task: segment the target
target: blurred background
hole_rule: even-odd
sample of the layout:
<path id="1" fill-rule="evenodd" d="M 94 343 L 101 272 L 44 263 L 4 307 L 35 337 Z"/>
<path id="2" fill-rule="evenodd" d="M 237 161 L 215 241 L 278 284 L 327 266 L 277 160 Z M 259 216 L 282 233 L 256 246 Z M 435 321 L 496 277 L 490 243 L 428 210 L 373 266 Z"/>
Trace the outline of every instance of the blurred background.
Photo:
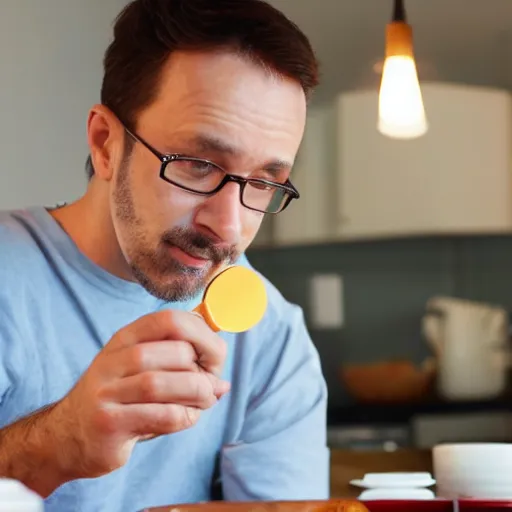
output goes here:
<path id="1" fill-rule="evenodd" d="M 411 56 L 396 51 L 412 42 L 400 18 L 392 26 L 393 1 L 383 0 L 271 0 L 308 34 L 321 62 L 322 83 L 311 103 L 307 128 L 292 178 L 302 197 L 279 216 L 267 218 L 248 255 L 251 262 L 278 287 L 287 299 L 302 306 L 310 332 L 319 352 L 329 388 L 329 442 L 332 449 L 332 495 L 351 494 L 350 480 L 373 470 L 431 470 L 431 447 L 443 441 L 512 441 L 509 313 L 512 309 L 512 150 L 512 2 L 508 0 L 411 0 L 404 2 L 413 44 Z M 99 99 L 103 53 L 110 39 L 111 24 L 125 0 L 2 0 L 0 11 L 0 52 L 2 91 L 0 98 L 0 209 L 71 201 L 81 194 L 87 184 L 83 167 L 87 154 L 85 127 L 88 108 Z"/>

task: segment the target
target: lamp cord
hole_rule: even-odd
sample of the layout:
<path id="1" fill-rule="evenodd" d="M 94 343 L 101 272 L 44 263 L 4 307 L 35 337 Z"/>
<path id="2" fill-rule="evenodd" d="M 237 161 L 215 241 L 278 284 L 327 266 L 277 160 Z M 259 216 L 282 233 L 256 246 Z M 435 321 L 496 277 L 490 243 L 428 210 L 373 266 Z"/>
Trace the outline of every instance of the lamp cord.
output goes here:
<path id="1" fill-rule="evenodd" d="M 393 17 L 393 22 L 406 22 L 406 14 L 403 0 L 395 0 L 394 4 Z"/>

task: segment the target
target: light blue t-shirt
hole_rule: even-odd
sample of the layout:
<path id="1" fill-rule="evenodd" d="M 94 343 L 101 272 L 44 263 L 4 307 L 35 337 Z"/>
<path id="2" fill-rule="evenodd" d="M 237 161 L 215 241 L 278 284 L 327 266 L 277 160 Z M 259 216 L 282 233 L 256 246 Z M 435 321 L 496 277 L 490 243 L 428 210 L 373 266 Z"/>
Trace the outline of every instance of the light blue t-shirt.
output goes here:
<path id="1" fill-rule="evenodd" d="M 197 425 L 188 430 L 137 444 L 129 461 L 124 467 L 100 478 L 71 481 L 58 488 L 46 501 L 47 512 L 136 512 L 148 507 L 210 500 L 217 460 L 224 499 L 230 501 L 324 499 L 328 497 L 329 452 L 326 446 L 326 409 L 327 393 L 318 355 L 307 332 L 300 308 L 287 302 L 267 280 L 269 307 L 262 321 L 251 331 L 239 335 L 222 334 L 229 347 L 224 377 L 232 383 L 232 390 L 212 408 L 203 413 Z M 140 285 L 117 278 L 96 265 L 84 255 L 44 208 L 33 208 L 28 210 L 0 213 L 0 428 L 65 395 L 116 331 L 143 315 L 165 308 L 192 310 L 200 299 L 184 303 L 165 303 L 148 294 Z M 244 256 L 239 263 L 250 266 Z"/>

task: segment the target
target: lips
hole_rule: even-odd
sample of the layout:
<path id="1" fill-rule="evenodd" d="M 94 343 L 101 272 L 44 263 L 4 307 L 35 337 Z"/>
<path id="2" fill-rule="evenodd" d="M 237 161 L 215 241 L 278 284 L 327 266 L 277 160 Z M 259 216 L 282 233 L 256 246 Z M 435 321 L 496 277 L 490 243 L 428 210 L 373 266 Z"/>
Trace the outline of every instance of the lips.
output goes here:
<path id="1" fill-rule="evenodd" d="M 200 232 L 182 227 L 176 227 L 162 235 L 162 242 L 169 247 L 170 252 L 180 261 L 185 265 L 200 267 L 204 267 L 207 262 L 216 267 L 225 262 L 233 262 L 239 256 L 235 245 L 219 244 L 211 238 Z"/>
<path id="2" fill-rule="evenodd" d="M 211 261 L 203 256 L 197 256 L 186 251 L 176 246 L 170 246 L 169 250 L 173 256 L 175 258 L 182 263 L 187 266 L 196 267 L 203 267 Z"/>

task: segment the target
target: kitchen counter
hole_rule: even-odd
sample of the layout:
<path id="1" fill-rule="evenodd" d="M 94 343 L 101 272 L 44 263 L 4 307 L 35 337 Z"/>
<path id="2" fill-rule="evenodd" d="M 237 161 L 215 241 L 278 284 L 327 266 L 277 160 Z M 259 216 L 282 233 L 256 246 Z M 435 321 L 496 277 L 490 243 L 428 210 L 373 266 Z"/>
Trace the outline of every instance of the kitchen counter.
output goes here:
<path id="1" fill-rule="evenodd" d="M 467 413 L 499 411 L 512 412 L 512 392 L 508 393 L 497 400 L 483 401 L 451 402 L 433 398 L 432 400 L 410 404 L 391 404 L 381 405 L 359 404 L 347 404 L 346 406 L 330 407 L 327 416 L 328 426 L 349 425 L 361 423 L 408 423 L 415 415 Z"/>

